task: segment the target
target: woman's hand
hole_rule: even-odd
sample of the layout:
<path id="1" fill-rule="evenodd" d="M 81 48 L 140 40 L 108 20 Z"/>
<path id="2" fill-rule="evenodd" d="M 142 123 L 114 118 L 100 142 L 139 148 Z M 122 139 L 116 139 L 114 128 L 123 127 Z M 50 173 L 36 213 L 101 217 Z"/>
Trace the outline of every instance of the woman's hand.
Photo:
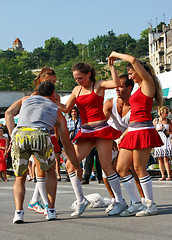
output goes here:
<path id="1" fill-rule="evenodd" d="M 118 140 L 117 145 L 117 146 L 119 150 L 119 146 L 122 140 L 121 136 Z"/>
<path id="2" fill-rule="evenodd" d="M 117 59 L 116 58 L 114 50 L 110 55 L 108 59 L 108 64 L 109 66 L 113 66 L 113 62 Z"/>

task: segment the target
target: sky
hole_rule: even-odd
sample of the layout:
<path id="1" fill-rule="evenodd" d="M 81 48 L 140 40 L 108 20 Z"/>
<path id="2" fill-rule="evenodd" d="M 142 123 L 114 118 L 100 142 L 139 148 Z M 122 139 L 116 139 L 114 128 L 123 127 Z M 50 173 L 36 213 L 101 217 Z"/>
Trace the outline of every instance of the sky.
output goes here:
<path id="1" fill-rule="evenodd" d="M 45 41 L 52 37 L 56 37 L 66 44 L 70 39 L 76 44 L 81 43 L 88 44 L 88 41 L 98 36 L 105 35 L 112 30 L 117 35 L 128 33 L 132 38 L 139 39 L 142 31 L 146 29 L 152 24 L 153 28 L 162 21 L 168 24 L 172 18 L 172 0 L 161 1 L 163 0 L 129 0 L 131 1 L 123 0 L 71 0 L 0 0 L 0 50 L 6 50 L 10 47 L 12 47 L 13 41 L 18 37 L 22 42 L 25 50 L 31 52 L 36 48 L 45 46 Z"/>

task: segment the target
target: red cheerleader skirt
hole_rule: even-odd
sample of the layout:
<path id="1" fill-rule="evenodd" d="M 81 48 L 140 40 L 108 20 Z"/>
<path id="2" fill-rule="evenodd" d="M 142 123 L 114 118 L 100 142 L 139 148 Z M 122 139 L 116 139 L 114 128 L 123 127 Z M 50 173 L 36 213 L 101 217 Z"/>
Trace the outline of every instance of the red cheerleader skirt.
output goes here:
<path id="1" fill-rule="evenodd" d="M 53 136 L 49 136 L 51 137 L 51 141 L 54 146 L 54 152 L 56 153 L 61 152 L 61 147 L 60 149 L 59 143 L 56 137 L 57 136 L 51 135 Z"/>
<path id="2" fill-rule="evenodd" d="M 108 139 L 114 140 L 120 137 L 122 133 L 122 132 L 115 129 L 109 125 L 108 125 L 106 121 L 99 123 L 95 125 L 89 126 L 82 126 L 80 131 L 77 134 L 73 140 L 73 143 L 79 140 L 84 139 L 89 139 L 91 141 L 96 141 L 97 138 Z"/>
<path id="3" fill-rule="evenodd" d="M 158 133 L 155 128 L 146 128 L 148 129 L 143 129 L 131 131 L 128 131 L 127 135 L 123 138 L 119 146 L 119 148 L 129 149 L 133 150 L 134 149 L 142 149 L 150 147 L 152 148 L 157 147 L 159 147 L 163 145 L 163 143 Z"/>

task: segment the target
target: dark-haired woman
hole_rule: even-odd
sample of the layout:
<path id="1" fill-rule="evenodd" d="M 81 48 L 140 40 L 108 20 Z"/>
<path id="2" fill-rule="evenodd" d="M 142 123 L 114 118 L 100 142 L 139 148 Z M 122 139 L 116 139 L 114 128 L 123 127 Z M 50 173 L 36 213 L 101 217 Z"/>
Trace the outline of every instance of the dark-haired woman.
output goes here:
<path id="1" fill-rule="evenodd" d="M 120 149 L 116 168 L 121 177 L 125 187 L 129 194 L 131 201 L 131 205 L 124 211 L 119 216 L 130 216 L 134 215 L 139 216 L 147 216 L 157 214 L 157 209 L 156 205 L 153 200 L 152 182 L 151 178 L 146 170 L 146 166 L 149 159 L 152 148 L 163 145 L 158 133 L 153 125 L 151 116 L 151 112 L 153 104 L 153 99 L 154 97 L 158 105 L 162 105 L 162 90 L 159 82 L 155 74 L 153 69 L 149 63 L 139 61 L 135 57 L 125 54 L 118 53 L 113 51 L 109 57 L 109 61 L 114 61 L 114 58 L 118 58 L 125 61 L 129 63 L 127 68 L 129 79 L 133 79 L 134 83 L 138 83 L 138 89 L 130 98 L 131 112 L 129 126 L 127 130 L 122 134 L 118 143 Z M 139 178 L 141 186 L 143 190 L 145 198 L 145 205 L 141 204 L 136 185 L 134 179 L 129 170 L 132 163 L 137 174 Z"/>
<path id="2" fill-rule="evenodd" d="M 69 131 L 70 139 L 73 140 L 76 135 L 79 131 L 81 127 L 81 120 L 79 116 L 79 110 L 75 105 L 70 111 L 68 115 L 69 115 L 69 118 L 67 120 L 67 127 Z"/>
<path id="3" fill-rule="evenodd" d="M 120 86 L 120 81 L 113 65 L 114 64 L 109 64 L 113 80 L 105 81 L 95 81 L 95 69 L 89 65 L 85 63 L 79 63 L 74 65 L 72 69 L 74 77 L 78 85 L 73 90 L 70 97 L 65 105 L 61 104 L 59 106 L 63 112 L 69 112 L 72 107 L 76 104 L 79 109 L 81 121 L 81 129 L 76 136 L 74 140 L 75 144 L 74 146 L 79 163 L 87 156 L 92 149 L 96 146 L 98 152 L 99 158 L 102 168 L 106 174 L 109 182 L 113 190 L 115 195 L 116 203 L 114 207 L 114 215 L 118 214 L 125 209 L 126 209 L 127 205 L 125 201 L 122 196 L 119 179 L 117 173 L 113 169 L 111 162 L 112 156 L 112 150 L 113 140 L 118 138 L 120 136 L 121 132 L 114 129 L 107 124 L 105 116 L 103 112 L 103 106 L 105 89 L 111 89 Z M 75 210 L 70 216 L 78 216 L 82 214 L 89 202 L 84 198 L 81 184 L 79 180 L 75 174 L 75 170 L 68 160 L 66 165 L 69 173 L 70 179 L 72 185 L 76 196 L 77 202 L 77 206 Z"/>

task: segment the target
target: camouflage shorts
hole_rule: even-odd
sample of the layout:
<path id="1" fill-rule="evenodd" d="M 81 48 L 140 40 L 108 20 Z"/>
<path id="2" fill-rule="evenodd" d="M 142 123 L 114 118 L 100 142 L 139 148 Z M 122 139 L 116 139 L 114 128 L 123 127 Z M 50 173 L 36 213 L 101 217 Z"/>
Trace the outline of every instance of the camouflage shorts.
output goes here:
<path id="1" fill-rule="evenodd" d="M 55 161 L 54 149 L 52 144 L 51 141 L 49 133 L 45 130 L 41 129 L 36 129 L 30 128 L 22 127 L 17 129 L 12 138 L 12 145 L 11 152 L 13 169 L 16 176 L 21 176 L 27 171 L 29 159 L 32 154 L 39 160 L 41 167 L 42 170 L 45 171 L 49 170 Z"/>

